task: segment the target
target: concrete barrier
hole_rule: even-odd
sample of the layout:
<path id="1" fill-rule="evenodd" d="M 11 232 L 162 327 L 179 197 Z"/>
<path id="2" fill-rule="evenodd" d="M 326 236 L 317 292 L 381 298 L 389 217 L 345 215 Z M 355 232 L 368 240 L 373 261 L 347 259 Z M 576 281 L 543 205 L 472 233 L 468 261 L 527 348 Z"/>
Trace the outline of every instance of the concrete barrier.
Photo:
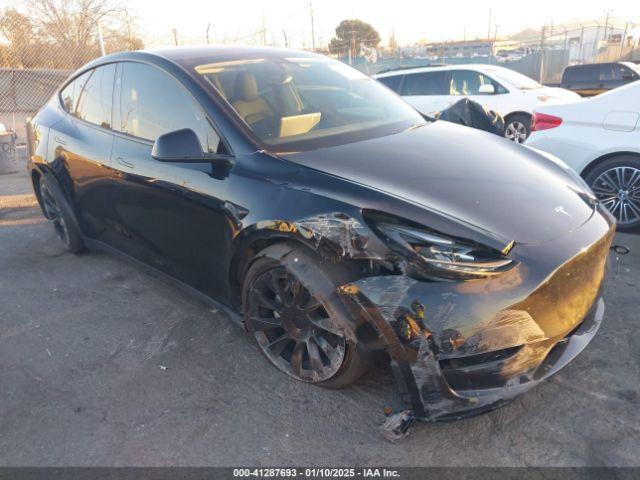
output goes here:
<path id="1" fill-rule="evenodd" d="M 0 135 L 0 174 L 4 174 L 13 173 L 18 171 L 18 165 L 16 152 L 15 137 L 12 132 L 2 132 Z"/>

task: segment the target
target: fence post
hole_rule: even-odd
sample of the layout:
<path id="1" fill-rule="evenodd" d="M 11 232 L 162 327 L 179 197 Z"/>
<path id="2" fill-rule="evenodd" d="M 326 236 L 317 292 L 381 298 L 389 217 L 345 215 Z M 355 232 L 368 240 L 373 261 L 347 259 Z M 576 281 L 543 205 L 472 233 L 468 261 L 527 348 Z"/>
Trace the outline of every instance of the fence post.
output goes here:
<path id="1" fill-rule="evenodd" d="M 545 36 L 546 24 L 542 29 L 541 35 L 540 46 L 540 63 L 539 82 L 543 84 L 544 74 L 544 46 Z"/>

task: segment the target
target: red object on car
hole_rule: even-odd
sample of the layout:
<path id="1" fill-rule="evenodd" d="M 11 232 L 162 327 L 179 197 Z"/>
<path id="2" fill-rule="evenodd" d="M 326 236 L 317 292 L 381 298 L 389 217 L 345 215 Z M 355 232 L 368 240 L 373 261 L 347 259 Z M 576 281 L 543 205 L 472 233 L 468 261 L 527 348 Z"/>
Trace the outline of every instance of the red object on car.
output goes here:
<path id="1" fill-rule="evenodd" d="M 532 119 L 531 131 L 537 131 L 549 129 L 557 127 L 562 124 L 562 118 L 551 115 L 540 113 L 534 112 Z"/>

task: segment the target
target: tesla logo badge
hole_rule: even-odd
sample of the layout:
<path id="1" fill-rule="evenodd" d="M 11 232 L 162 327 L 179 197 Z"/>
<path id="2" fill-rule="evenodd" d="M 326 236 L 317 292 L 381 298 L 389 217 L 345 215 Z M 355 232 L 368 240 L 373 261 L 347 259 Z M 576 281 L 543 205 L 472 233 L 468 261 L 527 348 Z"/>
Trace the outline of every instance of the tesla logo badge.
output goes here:
<path id="1" fill-rule="evenodd" d="M 571 217 L 571 215 L 565 210 L 563 206 L 558 206 L 553 210 L 557 213 L 561 213 L 569 217 Z"/>

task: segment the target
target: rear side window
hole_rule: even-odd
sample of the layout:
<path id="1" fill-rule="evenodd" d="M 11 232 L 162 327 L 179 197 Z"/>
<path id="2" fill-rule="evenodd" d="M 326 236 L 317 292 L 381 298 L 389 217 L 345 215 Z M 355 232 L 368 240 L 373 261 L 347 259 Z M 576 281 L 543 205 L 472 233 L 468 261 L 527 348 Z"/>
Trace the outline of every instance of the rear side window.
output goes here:
<path id="1" fill-rule="evenodd" d="M 86 81 L 80 82 L 75 114 L 77 117 L 105 128 L 111 128 L 112 106 L 113 89 L 116 67 L 114 63 L 93 69 Z"/>
<path id="2" fill-rule="evenodd" d="M 598 81 L 600 73 L 598 64 L 591 64 L 589 65 L 584 65 L 571 67 L 567 67 L 563 75 L 563 83 L 588 82 Z"/>
<path id="3" fill-rule="evenodd" d="M 408 74 L 405 77 L 402 90 L 402 95 L 446 95 L 448 92 L 446 86 L 447 72 L 443 71 L 431 72 Z"/>
<path id="4" fill-rule="evenodd" d="M 391 76 L 380 78 L 377 80 L 379 81 L 392 90 L 396 92 L 399 92 L 400 85 L 402 80 L 402 75 L 394 75 L 396 76 Z"/>
<path id="5" fill-rule="evenodd" d="M 152 141 L 162 134 L 185 128 L 191 128 L 198 136 L 204 152 L 218 153 L 220 139 L 199 106 L 191 96 L 176 80 L 157 68 L 140 63 L 126 62 L 122 64 L 122 75 L 120 81 L 120 98 L 116 129 L 126 134 Z"/>
<path id="6" fill-rule="evenodd" d="M 109 64 L 89 71 L 81 75 L 63 89 L 61 96 L 64 107 L 70 114 L 86 121 L 105 128 L 111 128 L 113 88 L 116 68 L 114 64 Z"/>
<path id="7" fill-rule="evenodd" d="M 60 95 L 64 108 L 69 114 L 75 115 L 75 111 L 77 100 L 80 90 L 80 86 L 84 84 L 89 76 L 90 76 L 91 72 L 86 72 L 78 77 L 67 85 L 61 92 Z"/>

